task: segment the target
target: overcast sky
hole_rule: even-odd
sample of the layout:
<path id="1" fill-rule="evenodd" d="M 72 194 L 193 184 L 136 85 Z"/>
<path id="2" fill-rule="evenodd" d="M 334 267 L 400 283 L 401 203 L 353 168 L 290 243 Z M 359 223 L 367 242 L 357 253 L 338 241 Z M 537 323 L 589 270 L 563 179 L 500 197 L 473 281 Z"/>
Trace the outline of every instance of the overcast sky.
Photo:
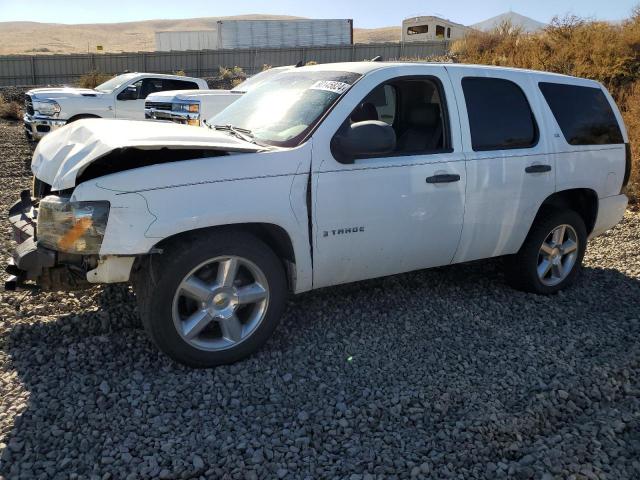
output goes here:
<path id="1" fill-rule="evenodd" d="M 399 25 L 403 18 L 418 15 L 438 15 L 463 24 L 471 24 L 510 10 L 517 12 L 543 22 L 548 22 L 554 15 L 568 13 L 605 20 L 619 20 L 627 17 L 632 9 L 640 0 L 442 0 L 325 0 L 321 1 L 305 0 L 237 0 L 233 1 L 207 0 L 137 0 L 120 1 L 113 0 L 0 0 L 0 21 L 31 21 L 57 23 L 96 23 L 133 21 L 151 19 L 162 19 L 227 16 L 253 13 L 270 14 L 281 14 L 320 18 L 353 18 L 356 27 L 366 28 Z"/>

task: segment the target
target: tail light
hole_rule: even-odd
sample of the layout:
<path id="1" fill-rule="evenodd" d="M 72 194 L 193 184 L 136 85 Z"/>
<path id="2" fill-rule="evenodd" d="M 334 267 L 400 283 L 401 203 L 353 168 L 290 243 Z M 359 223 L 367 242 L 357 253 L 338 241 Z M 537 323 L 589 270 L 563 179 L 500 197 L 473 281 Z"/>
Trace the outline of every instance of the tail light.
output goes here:
<path id="1" fill-rule="evenodd" d="M 632 166 L 632 158 L 631 147 L 629 143 L 625 143 L 625 174 L 623 180 L 622 188 L 625 189 L 627 186 L 630 178 Z"/>

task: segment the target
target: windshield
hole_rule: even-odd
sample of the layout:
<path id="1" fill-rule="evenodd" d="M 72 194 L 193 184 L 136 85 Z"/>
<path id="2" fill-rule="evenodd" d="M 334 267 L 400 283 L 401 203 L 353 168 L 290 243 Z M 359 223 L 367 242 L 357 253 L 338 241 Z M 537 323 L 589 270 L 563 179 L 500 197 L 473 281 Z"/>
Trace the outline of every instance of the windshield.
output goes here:
<path id="1" fill-rule="evenodd" d="M 259 73 L 249 78 L 231 90 L 234 92 L 247 92 L 251 89 L 255 88 L 260 84 L 289 69 L 291 67 L 279 67 L 275 68 L 272 68 Z"/>
<path id="2" fill-rule="evenodd" d="M 357 73 L 336 71 L 298 71 L 277 75 L 253 89 L 219 113 L 207 121 L 210 126 L 231 126 L 250 131 L 255 140 L 269 145 L 291 147 L 299 144 L 320 119 L 336 102 L 361 76 Z"/>
<path id="3" fill-rule="evenodd" d="M 130 79 L 136 76 L 136 74 L 123 74 L 115 77 L 95 87 L 95 90 L 102 92 L 108 93 L 112 92 L 118 88 Z"/>

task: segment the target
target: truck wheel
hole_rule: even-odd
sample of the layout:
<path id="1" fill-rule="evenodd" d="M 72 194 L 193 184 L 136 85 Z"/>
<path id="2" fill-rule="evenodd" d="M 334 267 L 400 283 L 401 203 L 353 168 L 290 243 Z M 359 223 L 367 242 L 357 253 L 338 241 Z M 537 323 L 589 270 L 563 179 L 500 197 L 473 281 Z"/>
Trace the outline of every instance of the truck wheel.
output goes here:
<path id="1" fill-rule="evenodd" d="M 541 212 L 518 253 L 506 259 L 506 279 L 511 286 L 524 291 L 541 294 L 552 294 L 567 287 L 573 283 L 580 272 L 586 248 L 587 238 L 586 228 L 583 220 L 575 211 L 568 210 L 547 209 Z"/>
<path id="2" fill-rule="evenodd" d="M 276 328 L 284 309 L 287 295 L 286 279 L 282 263 L 272 250 L 253 235 L 236 232 L 226 232 L 185 239 L 166 248 L 162 255 L 154 256 L 146 269 L 137 276 L 139 302 L 142 322 L 150 337 L 161 350 L 178 362 L 194 367 L 208 367 L 231 363 L 246 357 L 262 346 Z"/>

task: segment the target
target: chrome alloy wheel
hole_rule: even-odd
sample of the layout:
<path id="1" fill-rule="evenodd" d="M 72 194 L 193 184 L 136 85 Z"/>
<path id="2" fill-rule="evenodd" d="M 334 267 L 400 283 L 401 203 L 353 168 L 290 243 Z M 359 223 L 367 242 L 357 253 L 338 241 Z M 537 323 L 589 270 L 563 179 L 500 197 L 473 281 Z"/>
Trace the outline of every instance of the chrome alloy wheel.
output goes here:
<path id="1" fill-rule="evenodd" d="M 539 250 L 537 270 L 539 280 L 546 286 L 554 286 L 559 284 L 570 274 L 574 267 L 578 256 L 578 237 L 575 230 L 571 225 L 563 224 L 553 229 L 546 237 Z"/>
<path id="2" fill-rule="evenodd" d="M 269 302 L 269 291 L 267 279 L 258 266 L 246 259 L 236 256 L 215 257 L 199 265 L 186 275 L 178 287 L 174 296 L 172 314 L 175 327 L 181 338 L 191 346 L 200 350 L 217 351 L 234 347 L 249 337 L 257 328 L 265 317 Z"/>

